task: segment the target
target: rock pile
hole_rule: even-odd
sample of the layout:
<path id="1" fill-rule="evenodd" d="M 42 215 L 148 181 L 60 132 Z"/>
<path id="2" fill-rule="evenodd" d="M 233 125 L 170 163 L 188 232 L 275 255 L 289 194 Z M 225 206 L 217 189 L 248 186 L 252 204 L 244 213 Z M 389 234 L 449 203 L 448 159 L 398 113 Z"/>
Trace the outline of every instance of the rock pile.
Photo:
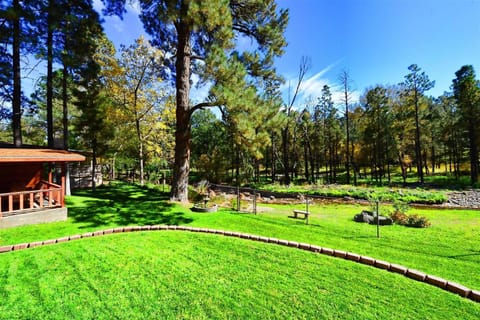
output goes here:
<path id="1" fill-rule="evenodd" d="M 480 191 L 476 190 L 467 190 L 465 191 L 460 191 L 450 192 L 448 195 L 448 199 L 446 203 L 447 206 L 456 207 L 462 207 L 469 208 L 480 209 Z"/>

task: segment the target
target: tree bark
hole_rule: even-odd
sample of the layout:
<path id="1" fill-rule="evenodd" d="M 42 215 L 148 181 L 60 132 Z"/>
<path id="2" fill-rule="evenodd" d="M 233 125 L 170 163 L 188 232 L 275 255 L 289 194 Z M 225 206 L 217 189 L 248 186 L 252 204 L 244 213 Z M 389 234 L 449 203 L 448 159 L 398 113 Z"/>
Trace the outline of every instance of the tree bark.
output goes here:
<path id="1" fill-rule="evenodd" d="M 472 185 L 478 182 L 479 166 L 479 160 L 477 142 L 478 141 L 477 136 L 475 120 L 472 117 L 469 122 L 469 135 L 470 163 L 471 183 Z"/>
<path id="2" fill-rule="evenodd" d="M 344 89 L 345 109 L 346 131 L 346 174 L 347 172 L 346 179 L 346 184 L 350 184 L 350 149 L 349 151 L 350 143 L 350 139 L 349 118 L 349 109 L 348 88 L 348 75 L 346 72 L 344 75 Z"/>
<path id="3" fill-rule="evenodd" d="M 436 159 L 436 155 L 435 148 L 432 140 L 431 151 L 431 160 L 432 170 L 432 174 L 435 174 Z"/>
<path id="4" fill-rule="evenodd" d="M 304 145 L 304 158 L 305 174 L 305 178 L 307 182 L 310 182 L 309 162 L 308 149 L 308 142 L 305 142 Z"/>
<path id="5" fill-rule="evenodd" d="M 21 31 L 20 20 L 20 12 L 21 10 L 19 0 L 14 0 L 13 4 L 14 10 L 16 15 L 13 21 L 13 43 L 12 47 L 13 77 L 13 95 L 12 108 L 13 114 L 12 125 L 14 145 L 16 147 L 22 147 L 21 116 L 21 80 L 20 57 L 20 35 Z"/>
<path id="6" fill-rule="evenodd" d="M 92 192 L 95 193 L 96 189 L 96 173 L 97 155 L 96 157 L 97 151 L 97 142 L 96 138 L 93 138 L 92 143 L 92 175 L 91 179 L 92 187 Z"/>
<path id="7" fill-rule="evenodd" d="M 282 132 L 283 153 L 283 157 L 284 177 L 284 183 L 285 185 L 289 185 L 291 181 L 290 174 L 289 164 L 288 145 L 288 137 L 289 139 L 288 130 L 288 125 L 287 125 Z"/>
<path id="8" fill-rule="evenodd" d="M 50 0 L 49 5 L 47 21 L 47 60 L 47 90 L 46 94 L 47 128 L 47 142 L 49 148 L 54 148 L 53 122 L 53 30 L 52 1 Z"/>
<path id="9" fill-rule="evenodd" d="M 418 92 L 416 88 L 414 91 L 415 114 L 415 153 L 416 157 L 417 173 L 419 177 L 421 185 L 422 184 L 424 183 L 423 167 L 422 160 L 421 146 L 420 135 L 419 114 L 418 97 Z"/>
<path id="10" fill-rule="evenodd" d="M 64 59 L 62 79 L 62 95 L 63 117 L 63 148 L 68 151 L 68 101 L 67 84 L 68 72 L 66 64 Z M 70 175 L 68 163 L 65 167 L 65 195 L 71 195 L 70 182 Z"/>
<path id="11" fill-rule="evenodd" d="M 142 135 L 140 127 L 140 122 L 138 118 L 138 116 L 135 111 L 136 121 L 135 119 L 137 135 L 139 142 L 139 153 L 140 173 L 140 184 L 143 186 L 145 182 L 144 179 L 144 144 Z"/>
<path id="12" fill-rule="evenodd" d="M 188 202 L 188 178 L 190 167 L 190 145 L 191 141 L 190 124 L 189 96 L 190 84 L 190 65 L 191 61 L 190 52 L 190 33 L 189 26 L 181 21 L 175 24 L 178 37 L 176 64 L 176 122 L 175 145 L 175 160 L 174 165 L 172 187 L 170 197 L 172 201 Z"/>
<path id="13" fill-rule="evenodd" d="M 275 144 L 274 136 L 272 133 L 272 140 L 271 164 L 271 177 L 272 183 L 275 183 L 276 179 L 276 167 L 275 160 L 276 162 L 275 153 L 275 149 L 276 145 Z"/>

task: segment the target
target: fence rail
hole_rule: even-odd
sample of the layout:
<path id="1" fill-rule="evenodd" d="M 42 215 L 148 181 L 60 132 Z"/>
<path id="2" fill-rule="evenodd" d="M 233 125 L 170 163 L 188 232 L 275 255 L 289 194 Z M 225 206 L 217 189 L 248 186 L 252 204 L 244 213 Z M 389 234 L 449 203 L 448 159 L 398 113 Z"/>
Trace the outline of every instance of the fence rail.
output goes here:
<path id="1" fill-rule="evenodd" d="M 19 213 L 26 210 L 31 210 L 58 207 L 63 207 L 63 188 L 59 185 L 43 181 L 42 181 L 39 189 L 33 190 L 23 191 L 4 193 L 0 193 L 0 217 L 7 215 Z"/>

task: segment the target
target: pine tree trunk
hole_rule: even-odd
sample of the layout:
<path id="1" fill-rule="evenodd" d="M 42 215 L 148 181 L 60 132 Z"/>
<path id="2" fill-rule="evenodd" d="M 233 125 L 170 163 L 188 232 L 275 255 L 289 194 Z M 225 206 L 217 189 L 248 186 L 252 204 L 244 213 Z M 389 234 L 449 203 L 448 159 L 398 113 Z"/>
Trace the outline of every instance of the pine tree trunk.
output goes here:
<path id="1" fill-rule="evenodd" d="M 47 83 L 46 94 L 47 128 L 47 141 L 49 149 L 54 147 L 53 122 L 53 23 L 53 19 L 52 15 L 53 7 L 52 0 L 49 0 L 49 10 L 47 20 L 47 46 Z"/>
<path id="2" fill-rule="evenodd" d="M 470 159 L 470 163 L 471 183 L 472 185 L 478 182 L 479 166 L 478 162 L 479 162 L 478 150 L 477 143 L 477 138 L 476 125 L 474 120 L 470 118 L 469 129 L 469 135 Z"/>
<path id="3" fill-rule="evenodd" d="M 351 157 L 350 157 L 352 165 L 353 171 L 353 176 L 354 180 L 353 183 L 356 187 L 357 183 L 357 166 L 355 160 L 354 162 L 355 146 L 352 140 L 351 145 Z"/>
<path id="4" fill-rule="evenodd" d="M 308 149 L 307 143 L 304 143 L 304 157 L 305 175 L 306 181 L 309 182 L 310 180 L 309 164 Z"/>
<path id="5" fill-rule="evenodd" d="M 20 57 L 20 34 L 21 30 L 20 23 L 20 12 L 21 10 L 19 0 L 14 0 L 13 5 L 16 17 L 13 21 L 13 39 L 12 52 L 13 74 L 13 97 L 12 106 L 13 112 L 12 125 L 14 145 L 16 147 L 22 147 L 21 116 L 21 80 Z"/>
<path id="6" fill-rule="evenodd" d="M 346 179 L 346 184 L 350 184 L 350 149 L 349 151 L 350 145 L 350 139 L 349 118 L 348 98 L 347 83 L 345 80 L 345 106 L 346 112 L 345 110 L 346 128 L 346 174 L 347 172 Z"/>
<path id="7" fill-rule="evenodd" d="M 431 153 L 431 160 L 432 170 L 432 174 L 435 174 L 436 159 L 436 155 L 435 148 L 432 140 Z"/>
<path id="8" fill-rule="evenodd" d="M 271 177 L 272 183 L 275 183 L 276 179 L 276 168 L 275 161 L 276 163 L 275 149 L 275 141 L 272 133 L 272 145 L 271 162 Z"/>
<path id="9" fill-rule="evenodd" d="M 414 93 L 415 111 L 415 153 L 416 157 L 417 173 L 419 177 L 421 185 L 422 184 L 424 183 L 423 167 L 422 160 L 421 146 L 420 137 L 419 116 L 418 97 L 418 95 L 417 90 L 416 89 Z"/>
<path id="10" fill-rule="evenodd" d="M 66 64 L 64 59 L 63 67 L 62 80 L 62 95 L 63 117 L 63 148 L 68 151 L 68 102 L 67 83 L 68 73 Z M 70 173 L 69 166 L 68 163 L 65 167 L 65 195 L 71 195 L 70 182 Z"/>
<path id="11" fill-rule="evenodd" d="M 314 183 L 316 182 L 315 169 L 315 160 L 314 155 L 313 153 L 311 144 L 309 142 L 308 146 L 308 150 L 310 161 L 310 166 L 311 182 Z"/>
<path id="12" fill-rule="evenodd" d="M 282 131 L 283 155 L 284 177 L 284 181 L 285 185 L 289 185 L 290 183 L 290 171 L 289 166 L 288 145 L 288 126 Z"/>
<path id="13" fill-rule="evenodd" d="M 188 179 L 190 167 L 190 145 L 191 141 L 190 126 L 189 96 L 190 84 L 190 31 L 187 25 L 180 21 L 175 24 L 178 36 L 178 42 L 176 62 L 176 122 L 175 145 L 175 159 L 173 173 L 172 187 L 170 196 L 173 201 L 188 202 Z"/>
<path id="14" fill-rule="evenodd" d="M 92 174 L 91 178 L 92 188 L 92 192 L 95 192 L 96 190 L 96 168 L 97 160 L 96 156 L 97 152 L 97 142 L 95 137 L 92 141 Z"/>

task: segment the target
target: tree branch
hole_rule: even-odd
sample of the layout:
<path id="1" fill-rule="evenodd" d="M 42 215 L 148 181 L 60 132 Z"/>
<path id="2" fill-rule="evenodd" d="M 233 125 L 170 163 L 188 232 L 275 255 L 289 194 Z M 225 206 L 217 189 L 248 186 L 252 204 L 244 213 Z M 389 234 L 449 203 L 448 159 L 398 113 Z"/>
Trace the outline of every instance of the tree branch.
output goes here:
<path id="1" fill-rule="evenodd" d="M 189 112 L 191 116 L 195 111 L 196 111 L 200 109 L 206 108 L 219 106 L 223 104 L 219 101 L 212 101 L 210 102 L 206 102 L 200 103 L 190 108 Z"/>
<path id="2" fill-rule="evenodd" d="M 200 60 L 204 61 L 205 59 L 206 58 L 198 55 L 190 55 L 190 58 L 193 60 Z"/>

